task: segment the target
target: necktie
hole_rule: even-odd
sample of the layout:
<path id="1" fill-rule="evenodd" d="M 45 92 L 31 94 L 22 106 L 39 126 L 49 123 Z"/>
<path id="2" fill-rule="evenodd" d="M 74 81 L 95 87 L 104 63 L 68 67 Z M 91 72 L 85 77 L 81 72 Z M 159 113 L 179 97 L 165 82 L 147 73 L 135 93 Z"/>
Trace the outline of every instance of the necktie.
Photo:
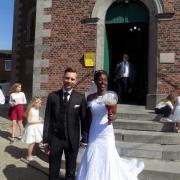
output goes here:
<path id="1" fill-rule="evenodd" d="M 64 98 L 63 101 L 65 105 L 68 101 L 68 98 L 67 98 L 69 94 L 67 91 L 65 92 L 64 93 Z"/>

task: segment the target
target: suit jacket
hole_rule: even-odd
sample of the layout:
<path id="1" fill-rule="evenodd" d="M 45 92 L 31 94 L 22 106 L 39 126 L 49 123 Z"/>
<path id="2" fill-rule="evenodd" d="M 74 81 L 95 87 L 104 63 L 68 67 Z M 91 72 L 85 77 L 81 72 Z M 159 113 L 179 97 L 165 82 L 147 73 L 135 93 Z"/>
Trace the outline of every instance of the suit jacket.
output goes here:
<path id="1" fill-rule="evenodd" d="M 129 62 L 128 61 L 129 65 L 129 79 L 131 83 L 133 83 L 135 76 L 134 66 Z M 122 62 L 119 62 L 116 67 L 115 73 L 116 73 L 115 79 L 117 80 L 121 79 L 121 74 L 122 64 L 123 66 Z"/>
<path id="2" fill-rule="evenodd" d="M 87 112 L 87 107 L 85 98 L 86 97 L 81 94 L 73 90 L 71 93 L 68 103 L 66 111 L 66 117 L 67 131 L 70 142 L 73 149 L 78 149 L 80 140 L 80 127 L 81 125 L 81 132 L 82 140 L 81 140 L 83 143 L 87 143 L 88 137 L 88 129 Z M 61 90 L 54 92 L 50 93 L 48 97 L 46 107 L 45 114 L 45 118 L 43 134 L 43 143 L 47 143 L 51 145 L 52 136 L 60 137 L 62 132 L 60 128 L 62 123 L 63 123 L 61 118 L 60 120 L 61 114 L 61 109 L 63 97 L 63 91 L 61 88 Z"/>

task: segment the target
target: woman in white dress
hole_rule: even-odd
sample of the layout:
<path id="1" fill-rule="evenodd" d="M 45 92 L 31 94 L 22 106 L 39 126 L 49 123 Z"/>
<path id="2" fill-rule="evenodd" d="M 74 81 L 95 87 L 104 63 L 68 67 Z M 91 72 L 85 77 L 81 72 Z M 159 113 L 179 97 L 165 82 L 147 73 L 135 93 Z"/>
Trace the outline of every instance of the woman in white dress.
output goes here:
<path id="1" fill-rule="evenodd" d="M 30 161 L 33 160 L 32 154 L 35 143 L 39 143 L 42 141 L 43 131 L 43 125 L 44 121 L 43 120 L 39 115 L 39 109 L 41 105 L 41 99 L 37 97 L 34 97 L 29 104 L 26 112 L 25 115 L 27 118 L 27 125 L 25 126 L 25 130 L 22 139 L 22 141 L 28 144 L 29 144 L 28 151 L 27 161 L 28 160 Z"/>
<path id="2" fill-rule="evenodd" d="M 144 166 L 144 162 L 139 162 L 135 159 L 131 160 L 121 159 L 116 149 L 115 142 L 114 132 L 112 124 L 107 122 L 112 121 L 116 118 L 116 113 L 108 115 L 107 110 L 105 105 L 102 101 L 102 95 L 106 92 L 107 86 L 107 73 L 102 70 L 96 72 L 94 76 L 94 80 L 97 86 L 97 93 L 88 96 L 87 99 L 89 106 L 91 118 L 92 120 L 89 134 L 89 138 L 88 145 L 81 162 L 76 180 L 136 180 L 139 173 L 143 170 Z"/>

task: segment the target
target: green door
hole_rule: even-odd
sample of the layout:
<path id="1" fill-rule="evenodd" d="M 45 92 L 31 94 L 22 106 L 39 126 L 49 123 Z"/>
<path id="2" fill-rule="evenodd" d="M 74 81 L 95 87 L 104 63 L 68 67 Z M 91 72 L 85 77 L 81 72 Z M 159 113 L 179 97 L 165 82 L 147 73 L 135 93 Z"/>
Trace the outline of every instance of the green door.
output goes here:
<path id="1" fill-rule="evenodd" d="M 106 20 L 105 25 L 110 24 L 118 24 L 133 23 L 148 22 L 149 18 L 149 13 L 146 7 L 141 3 L 137 3 L 133 2 L 126 4 L 122 2 L 123 3 L 120 3 L 114 2 L 108 10 L 106 16 Z M 105 28 L 104 41 L 104 70 L 106 70 L 109 74 L 109 68 L 110 64 L 109 59 L 109 48 L 108 37 L 106 29 Z"/>

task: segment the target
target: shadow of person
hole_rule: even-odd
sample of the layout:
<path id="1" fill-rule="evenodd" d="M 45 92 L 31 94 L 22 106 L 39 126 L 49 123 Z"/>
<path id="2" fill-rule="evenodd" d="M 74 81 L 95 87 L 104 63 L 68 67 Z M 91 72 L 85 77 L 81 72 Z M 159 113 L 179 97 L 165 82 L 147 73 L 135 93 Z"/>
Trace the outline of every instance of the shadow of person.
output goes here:
<path id="1" fill-rule="evenodd" d="M 3 170 L 3 172 L 7 180 L 33 180 L 31 179 L 38 180 L 36 179 L 48 180 L 48 176 L 40 171 L 39 171 L 36 169 L 28 165 L 26 166 L 28 167 L 18 167 L 15 165 L 13 164 L 9 164 L 11 165 L 7 165 Z"/>
<path id="2" fill-rule="evenodd" d="M 8 153 L 13 157 L 16 159 L 25 158 L 26 158 L 27 150 L 28 149 L 22 149 L 12 145 L 10 145 L 6 147 L 4 151 Z"/>
<path id="3" fill-rule="evenodd" d="M 0 137 L 1 137 L 10 141 L 11 133 L 7 131 L 4 131 L 0 130 Z"/>
<path id="4" fill-rule="evenodd" d="M 19 159 L 26 164 L 27 164 L 27 168 L 22 168 L 16 167 L 16 166 L 12 164 L 7 166 L 6 167 L 3 171 L 8 180 L 32 180 L 33 178 L 36 180 L 41 178 L 42 175 L 43 179 L 44 180 L 46 180 L 48 176 L 49 169 L 46 167 L 44 167 L 36 161 L 30 161 L 30 162 L 26 160 L 27 153 L 27 149 L 22 149 L 12 145 L 10 145 L 6 147 L 4 151 L 8 153 L 13 157 L 16 159 Z M 61 176 L 58 180 L 65 180 L 64 177 Z M 40 175 L 38 177 L 37 175 L 37 171 Z M 34 177 L 33 176 L 33 171 L 34 173 Z M 14 176 L 13 174 L 12 172 L 14 172 Z M 32 175 L 31 173 L 32 170 Z M 30 173 L 28 172 L 30 171 Z M 29 176 L 28 174 L 29 173 Z"/>

